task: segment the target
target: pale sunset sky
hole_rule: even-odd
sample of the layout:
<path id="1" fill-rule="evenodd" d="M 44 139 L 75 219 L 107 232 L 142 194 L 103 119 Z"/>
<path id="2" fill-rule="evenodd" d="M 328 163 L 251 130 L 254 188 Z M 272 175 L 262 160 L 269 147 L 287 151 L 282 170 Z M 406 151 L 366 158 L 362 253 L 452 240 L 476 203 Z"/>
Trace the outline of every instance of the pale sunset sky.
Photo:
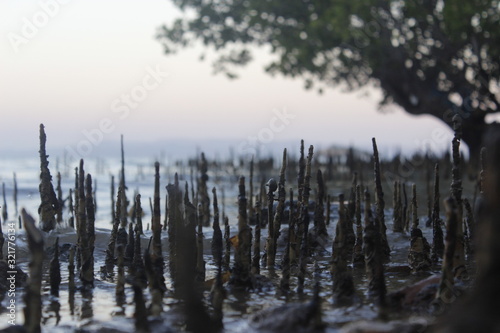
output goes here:
<path id="1" fill-rule="evenodd" d="M 371 138 L 376 137 L 382 151 L 397 151 L 409 152 L 429 146 L 441 151 L 449 146 L 451 131 L 436 119 L 427 116 L 411 117 L 395 106 L 384 113 L 376 110 L 380 95 L 374 88 L 346 94 L 342 89 L 328 90 L 322 95 L 304 89 L 302 81 L 269 76 L 262 70 L 272 57 L 263 50 L 256 53 L 256 61 L 239 72 L 240 78 L 232 81 L 221 75 L 212 75 L 213 52 L 208 52 L 206 60 L 201 63 L 198 59 L 203 50 L 200 46 L 182 51 L 173 56 L 164 56 L 161 44 L 154 38 L 158 27 L 182 15 L 168 0 L 135 1 L 131 0 L 84 1 L 41 0 L 37 1 L 0 1 L 0 153 L 18 149 L 38 150 L 38 125 L 45 123 L 49 147 L 67 147 L 87 149 L 88 141 L 94 140 L 96 145 L 104 141 L 117 141 L 122 133 L 128 141 L 151 143 L 160 140 L 196 140 L 201 148 L 212 138 L 227 140 L 228 146 L 248 141 L 248 137 L 260 137 L 264 144 L 304 139 L 307 143 L 327 147 L 331 145 L 352 145 L 367 149 L 371 146 Z"/>

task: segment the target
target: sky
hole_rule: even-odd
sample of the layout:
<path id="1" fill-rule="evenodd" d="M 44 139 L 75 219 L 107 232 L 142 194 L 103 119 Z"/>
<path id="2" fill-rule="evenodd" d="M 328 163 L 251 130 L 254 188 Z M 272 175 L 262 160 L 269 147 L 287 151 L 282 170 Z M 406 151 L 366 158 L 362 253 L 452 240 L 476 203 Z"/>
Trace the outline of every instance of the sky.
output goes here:
<path id="1" fill-rule="evenodd" d="M 164 55 L 162 46 L 155 38 L 157 28 L 183 15 L 169 0 L 134 1 L 130 0 L 84 1 L 70 0 L 9 1 L 3 0 L 0 4 L 0 154 L 14 150 L 38 151 L 38 127 L 41 122 L 46 128 L 48 149 L 60 148 L 77 157 L 91 155 L 107 142 L 117 142 L 123 133 L 126 142 L 138 142 L 148 146 L 158 142 L 169 142 L 173 145 L 162 147 L 167 151 L 184 141 L 194 142 L 202 149 L 214 139 L 236 148 L 236 152 L 250 153 L 259 148 L 283 142 L 305 141 L 325 148 L 334 145 L 370 148 L 372 137 L 376 137 L 381 152 L 392 153 L 400 150 L 404 153 L 430 148 L 441 151 L 449 146 L 451 131 L 438 120 L 428 116 L 412 117 L 394 105 L 385 112 L 376 110 L 381 93 L 370 88 L 350 93 L 337 89 L 326 90 L 322 95 L 304 89 L 302 81 L 266 75 L 263 68 L 272 58 L 265 50 L 257 50 L 255 62 L 239 72 L 240 78 L 232 81 L 221 75 L 214 75 L 210 59 L 214 60 L 214 52 L 208 52 L 208 60 L 200 62 L 201 45 L 182 51 L 172 57 Z"/>

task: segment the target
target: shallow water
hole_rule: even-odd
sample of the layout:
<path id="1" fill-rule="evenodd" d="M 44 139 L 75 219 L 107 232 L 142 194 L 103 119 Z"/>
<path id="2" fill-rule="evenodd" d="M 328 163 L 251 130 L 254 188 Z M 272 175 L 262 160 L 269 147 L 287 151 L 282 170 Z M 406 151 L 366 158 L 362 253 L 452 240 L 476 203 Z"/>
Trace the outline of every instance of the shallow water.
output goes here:
<path id="1" fill-rule="evenodd" d="M 49 296 L 49 287 L 47 282 L 43 288 L 44 298 L 44 332 L 66 332 L 84 327 L 91 331 L 105 327 L 122 332 L 130 332 L 134 326 L 133 314 L 134 310 L 132 288 L 126 285 L 127 302 L 124 315 L 116 315 L 120 309 L 115 306 L 115 283 L 100 280 L 98 272 L 99 267 L 104 264 L 104 249 L 107 244 L 109 233 L 107 229 L 97 229 L 96 234 L 95 268 L 96 272 L 95 287 L 90 297 L 78 291 L 74 294 L 74 308 L 72 312 L 69 302 L 67 259 L 63 253 L 61 257 L 61 265 L 62 279 L 60 295 L 57 300 Z M 366 294 L 366 278 L 364 269 L 356 267 L 353 271 L 357 293 L 361 302 L 349 307 L 334 307 L 332 297 L 332 280 L 329 270 L 329 253 L 325 253 L 323 258 L 317 258 L 321 284 L 323 319 L 327 326 L 327 332 L 335 332 L 346 323 L 355 321 L 376 319 L 378 315 L 378 308 L 372 304 Z M 288 296 L 278 295 L 273 287 L 247 293 L 238 292 L 230 293 L 224 303 L 224 324 L 226 332 L 235 332 L 246 331 L 249 317 L 260 310 L 274 306 L 282 305 L 288 302 L 306 302 L 312 293 L 312 273 L 306 279 L 305 296 L 299 297 L 294 291 Z M 388 237 L 393 249 L 393 257 L 390 266 L 406 265 L 406 253 L 409 242 L 408 236 L 388 232 Z M 424 278 L 430 274 L 416 275 L 405 273 L 386 273 L 386 283 L 390 292 Z M 181 317 L 176 308 L 177 300 L 173 298 L 171 292 L 167 292 L 164 302 L 165 315 L 162 320 L 166 326 L 180 326 Z M 204 228 L 205 240 L 204 244 L 207 273 L 207 280 L 214 275 L 215 267 L 210 252 L 211 228 Z M 72 230 L 52 231 L 45 241 L 46 246 L 51 246 L 57 236 L 61 244 L 75 242 L 76 236 Z M 27 271 L 27 250 L 23 242 L 24 234 L 21 230 L 19 235 L 18 249 L 20 256 L 19 264 L 22 269 Z M 275 286 L 279 284 L 280 272 L 279 267 L 272 275 L 263 267 L 260 273 L 265 276 L 272 276 L 271 280 Z M 142 239 L 142 247 L 146 247 L 149 240 L 149 230 Z M 163 238 L 163 251 L 168 257 L 168 242 Z M 172 286 L 168 271 L 165 272 L 167 288 Z M 23 323 L 23 312 L 19 310 L 17 323 Z M 291 278 L 291 291 L 296 289 L 296 278 Z M 59 323 L 53 309 L 59 304 Z M 307 272 L 314 272 L 314 265 L 310 262 Z M 18 304 L 21 304 L 22 290 L 18 294 Z M 329 235 L 333 233 L 333 222 L 329 227 Z M 148 292 L 145 292 L 146 303 L 148 301 Z M 265 239 L 265 229 L 261 239 Z M 277 262 L 282 261 L 278 255 Z M 48 274 L 44 280 L 48 281 Z M 204 295 L 208 297 L 208 290 Z"/>
<path id="2" fill-rule="evenodd" d="M 97 182 L 96 198 L 97 202 L 95 256 L 95 287 L 93 291 L 84 295 L 79 290 L 74 295 L 74 307 L 69 302 L 67 259 L 61 256 L 62 283 L 59 298 L 50 298 L 48 283 L 43 286 L 43 332 L 60 332 L 77 331 L 83 327 L 87 331 L 106 331 L 127 332 L 134 331 L 134 309 L 132 288 L 126 284 L 127 302 L 123 314 L 118 314 L 121 310 L 115 306 L 115 283 L 100 280 L 99 269 L 104 263 L 104 251 L 108 243 L 111 217 L 110 173 L 117 175 L 119 168 L 118 160 L 105 165 L 92 162 L 85 166 L 86 172 L 92 173 Z M 294 291 L 297 285 L 296 277 L 291 279 L 291 292 L 288 296 L 277 294 L 275 286 L 278 285 L 281 272 L 279 266 L 273 274 L 261 267 L 261 274 L 270 278 L 274 286 L 244 293 L 230 290 L 224 304 L 224 322 L 225 332 L 243 332 L 249 330 L 248 321 L 253 314 L 263 309 L 292 302 L 306 303 L 311 295 L 314 266 L 312 261 L 308 266 L 304 296 L 299 297 Z M 349 307 L 334 307 L 332 297 L 332 280 L 329 269 L 332 239 L 338 217 L 335 203 L 328 228 L 329 240 L 325 253 L 317 257 L 321 287 L 323 320 L 326 325 L 326 332 L 337 332 L 344 324 L 360 320 L 375 320 L 378 316 L 378 308 L 372 304 L 366 293 L 366 276 L 363 268 L 353 268 L 353 274 L 359 302 Z M 30 160 L 3 164 L 0 176 L 2 181 L 6 182 L 8 199 L 12 197 L 12 174 L 7 174 L 4 170 L 16 170 L 18 182 L 19 205 L 35 216 L 39 202 L 38 187 L 38 164 Z M 437 271 L 416 275 L 390 268 L 407 265 L 409 236 L 392 232 L 392 210 L 386 210 L 387 233 L 391 250 L 391 263 L 387 265 L 386 282 L 389 292 L 425 278 Z M 142 204 L 144 212 L 143 223 L 145 229 L 151 218 L 147 201 L 153 194 L 153 162 L 146 160 L 128 162 L 136 167 L 128 167 L 126 176 L 128 188 L 127 195 L 130 201 L 134 191 L 140 192 L 143 200 Z M 232 236 L 237 232 L 237 190 L 234 175 L 211 172 L 209 185 L 217 187 L 221 213 L 223 201 L 225 214 L 229 217 Z M 152 328 L 176 331 L 183 329 L 178 299 L 173 298 L 169 273 L 166 266 L 165 277 L 168 290 L 164 299 L 164 313 L 161 318 L 152 318 Z M 161 168 L 161 203 L 163 211 L 167 183 L 174 180 L 172 176 L 176 171 L 183 172 L 180 177 L 182 183 L 189 178 L 189 170 L 183 167 L 172 166 Z M 19 266 L 26 272 L 29 258 L 24 231 L 20 229 L 16 231 L 17 241 L 16 255 Z M 50 233 L 45 240 L 45 247 L 52 246 L 57 236 L 60 243 L 75 244 L 76 234 L 72 229 L 63 228 Z M 207 267 L 207 280 L 214 275 L 215 268 L 210 249 L 211 227 L 204 227 L 204 257 Z M 73 173 L 66 170 L 68 174 L 63 177 L 62 186 L 65 197 L 74 185 Z M 162 246 L 166 263 L 168 259 L 168 242 L 164 231 Z M 11 199 L 8 203 L 10 215 L 9 221 L 17 222 L 17 218 L 13 212 L 13 203 Z M 142 239 L 143 250 L 147 245 L 151 233 L 148 229 Z M 430 228 L 425 228 L 421 223 L 421 228 L 430 243 L 432 239 Z M 18 305 L 17 323 L 22 324 L 24 320 L 22 311 Z M 16 294 L 17 304 L 21 305 L 23 292 L 20 288 Z M 395 314 L 390 319 L 409 319 L 408 315 Z M 266 230 L 262 230 L 261 250 L 266 237 Z M 149 292 L 145 291 L 144 295 L 147 305 L 149 301 Z M 0 329 L 9 325 L 0 319 Z M 282 249 L 278 249 L 277 264 L 281 262 L 280 254 Z M 336 188 L 337 193 L 350 187 L 347 183 L 345 188 Z M 427 320 L 424 316 L 413 320 Z M 68 214 L 66 210 L 64 217 L 67 222 Z M 222 188 L 226 199 L 222 200 Z M 46 258 L 47 267 L 50 258 Z M 209 296 L 206 290 L 205 299 Z"/>

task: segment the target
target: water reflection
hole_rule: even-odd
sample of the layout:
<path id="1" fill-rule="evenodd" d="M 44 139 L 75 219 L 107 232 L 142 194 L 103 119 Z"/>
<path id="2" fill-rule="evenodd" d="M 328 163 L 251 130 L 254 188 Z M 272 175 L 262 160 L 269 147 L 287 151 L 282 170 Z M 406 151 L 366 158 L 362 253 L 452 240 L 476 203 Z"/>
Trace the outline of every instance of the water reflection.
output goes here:
<path id="1" fill-rule="evenodd" d="M 53 298 L 50 303 L 45 310 L 45 315 L 43 321 L 43 325 L 47 325 L 46 324 L 51 322 L 52 320 L 51 319 L 55 318 L 55 322 L 54 326 L 58 325 L 61 319 L 60 311 L 61 307 L 61 306 L 57 298 Z"/>
<path id="2" fill-rule="evenodd" d="M 233 310 L 243 315 L 248 313 L 248 302 L 250 298 L 250 293 L 247 292 L 243 290 L 235 290 L 237 289 L 233 290 L 230 297 L 229 296 L 230 302 L 228 302 L 228 303 Z"/>
<path id="3" fill-rule="evenodd" d="M 68 298 L 69 307 L 71 316 L 75 315 L 74 314 L 75 306 L 75 294 L 74 289 L 69 289 Z"/>
<path id="4" fill-rule="evenodd" d="M 82 288 L 81 290 L 82 302 L 80 315 L 80 319 L 83 323 L 92 321 L 93 316 L 93 304 L 92 306 L 93 300 L 93 290 L 91 289 Z"/>

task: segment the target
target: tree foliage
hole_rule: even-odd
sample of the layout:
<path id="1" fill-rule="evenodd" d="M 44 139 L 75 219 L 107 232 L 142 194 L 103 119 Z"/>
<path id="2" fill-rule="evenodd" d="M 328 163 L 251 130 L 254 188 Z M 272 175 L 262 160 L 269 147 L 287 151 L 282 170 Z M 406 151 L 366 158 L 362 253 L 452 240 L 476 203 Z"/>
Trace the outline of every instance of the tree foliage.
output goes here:
<path id="1" fill-rule="evenodd" d="M 157 36 L 169 54 L 200 40 L 205 46 L 214 48 L 220 56 L 214 63 L 214 70 L 235 78 L 232 65 L 244 65 L 252 60 L 251 51 L 254 46 L 268 46 L 275 58 L 266 68 L 266 72 L 304 79 L 306 87 L 321 90 L 326 87 L 342 85 L 352 90 L 368 85 L 379 87 L 384 95 L 381 105 L 395 103 L 411 114 L 430 114 L 450 125 L 454 114 L 459 114 L 463 120 L 463 138 L 473 154 L 479 150 L 481 133 L 486 129 L 485 115 L 500 111 L 499 73 L 500 45 L 500 5 L 498 0 L 296 0 L 281 1 L 260 0 L 173 0 L 174 4 L 187 13 L 185 17 L 177 19 L 173 24 L 161 27 Z"/>

